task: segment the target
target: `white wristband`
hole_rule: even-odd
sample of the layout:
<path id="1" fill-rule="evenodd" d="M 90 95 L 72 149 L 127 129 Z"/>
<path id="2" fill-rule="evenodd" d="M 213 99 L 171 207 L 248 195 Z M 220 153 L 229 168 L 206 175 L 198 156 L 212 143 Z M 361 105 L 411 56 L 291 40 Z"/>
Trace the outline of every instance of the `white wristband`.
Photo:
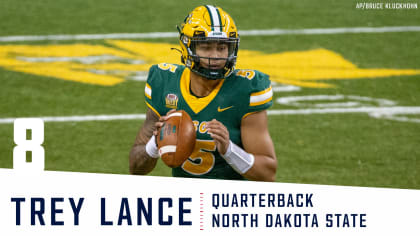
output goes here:
<path id="1" fill-rule="evenodd" d="M 152 136 L 148 142 L 145 147 L 146 151 L 146 152 L 150 157 L 154 158 L 158 158 L 160 157 L 158 151 L 158 150 L 155 139 L 155 135 L 152 135 Z"/>
<path id="2" fill-rule="evenodd" d="M 226 153 L 222 156 L 231 167 L 236 171 L 241 174 L 245 173 L 251 168 L 254 163 L 255 159 L 253 155 L 247 152 L 235 144 L 231 141 L 230 142 Z"/>

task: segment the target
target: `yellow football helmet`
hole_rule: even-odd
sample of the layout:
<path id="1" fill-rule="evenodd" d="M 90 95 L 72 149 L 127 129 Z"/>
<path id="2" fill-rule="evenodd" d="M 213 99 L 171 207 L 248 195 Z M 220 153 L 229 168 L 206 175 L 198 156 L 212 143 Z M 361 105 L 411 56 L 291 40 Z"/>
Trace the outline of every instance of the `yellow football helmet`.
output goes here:
<path id="1" fill-rule="evenodd" d="M 236 62 L 239 44 L 239 37 L 236 26 L 232 18 L 224 11 L 219 7 L 208 5 L 196 7 L 185 19 L 180 28 L 178 28 L 180 35 L 180 42 L 182 55 L 180 60 L 192 71 L 208 79 L 219 79 L 228 77 L 234 70 Z M 196 54 L 195 48 L 198 43 L 207 43 L 210 42 L 216 42 L 226 44 L 228 47 L 228 58 L 201 57 Z M 200 63 L 200 59 L 204 59 L 209 60 L 208 66 L 210 64 L 210 60 L 227 60 L 223 69 L 212 69 L 203 67 Z"/>

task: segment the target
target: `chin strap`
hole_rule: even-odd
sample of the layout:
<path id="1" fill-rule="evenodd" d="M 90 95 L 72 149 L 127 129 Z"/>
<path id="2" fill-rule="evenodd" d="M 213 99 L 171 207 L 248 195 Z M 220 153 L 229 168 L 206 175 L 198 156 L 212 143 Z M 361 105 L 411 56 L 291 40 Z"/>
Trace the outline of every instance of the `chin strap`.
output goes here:
<path id="1" fill-rule="evenodd" d="M 223 69 L 208 69 L 201 66 L 200 66 L 196 69 L 192 69 L 192 71 L 197 73 L 202 76 L 210 80 L 216 80 L 225 78 L 224 74 L 225 74 L 226 71 Z"/>
<path id="2" fill-rule="evenodd" d="M 231 167 L 236 171 L 241 174 L 243 174 L 247 172 L 253 165 L 255 161 L 255 157 L 238 146 L 231 141 L 230 142 L 226 153 L 222 156 Z"/>

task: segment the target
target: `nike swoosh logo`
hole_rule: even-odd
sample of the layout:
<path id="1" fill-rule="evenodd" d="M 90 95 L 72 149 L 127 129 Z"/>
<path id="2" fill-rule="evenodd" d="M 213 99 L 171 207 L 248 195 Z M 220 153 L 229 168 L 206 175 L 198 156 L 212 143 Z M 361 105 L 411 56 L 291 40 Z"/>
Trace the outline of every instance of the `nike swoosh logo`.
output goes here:
<path id="1" fill-rule="evenodd" d="M 230 106 L 222 109 L 221 110 L 220 105 L 217 110 L 219 111 L 217 112 L 222 112 L 231 108 L 233 108 L 233 106 Z"/>

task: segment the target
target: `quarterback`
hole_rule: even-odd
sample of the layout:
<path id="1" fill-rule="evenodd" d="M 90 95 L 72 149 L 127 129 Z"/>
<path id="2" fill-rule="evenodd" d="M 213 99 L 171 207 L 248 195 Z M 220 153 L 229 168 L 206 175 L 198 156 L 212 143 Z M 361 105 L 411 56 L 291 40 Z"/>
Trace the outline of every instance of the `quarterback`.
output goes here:
<path id="1" fill-rule="evenodd" d="M 235 69 L 239 44 L 239 35 L 233 19 L 219 7 L 207 5 L 197 7 L 187 16 L 182 24 L 178 29 L 180 34 L 179 40 L 182 54 L 181 61 L 184 65 L 162 63 L 151 67 L 145 88 L 145 98 L 148 108 L 145 121 L 138 134 L 130 153 L 129 165 L 131 174 L 146 174 L 153 170 L 159 157 L 155 138 L 157 134 L 156 130 L 162 126 L 168 115 L 175 110 L 184 110 L 190 115 L 196 128 L 196 142 L 194 151 L 188 159 L 179 167 L 171 169 L 174 177 L 190 177 L 224 179 L 244 179 L 262 181 L 275 181 L 277 162 L 273 144 L 268 129 L 267 114 L 266 110 L 272 105 L 272 91 L 269 78 L 266 74 L 255 70 L 245 69 Z"/>

